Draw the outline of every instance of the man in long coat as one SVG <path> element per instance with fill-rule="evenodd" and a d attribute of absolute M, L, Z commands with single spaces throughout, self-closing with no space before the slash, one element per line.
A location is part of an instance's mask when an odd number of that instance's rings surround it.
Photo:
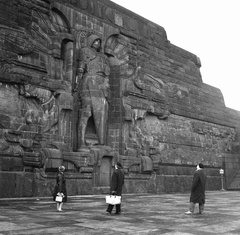
<path fill-rule="evenodd" d="M 192 185 L 191 190 L 190 202 L 189 211 L 185 212 L 185 214 L 190 215 L 194 213 L 195 204 L 198 203 L 199 203 L 199 214 L 202 214 L 204 209 L 205 199 L 205 192 L 206 180 L 207 178 L 204 172 L 203 171 L 203 164 L 201 163 L 197 165 L 196 169 L 197 169 L 193 177 Z"/>
<path fill-rule="evenodd" d="M 121 164 L 121 163 L 118 162 L 115 166 L 115 171 L 114 171 L 111 179 L 110 192 L 111 195 L 121 196 L 122 194 L 122 188 L 124 184 L 124 173 L 122 169 L 123 168 Z M 109 204 L 107 209 L 106 213 L 111 214 L 112 210 L 114 206 L 114 205 Z M 116 206 L 116 210 L 115 214 L 120 214 L 121 210 L 121 204 L 117 204 Z"/>

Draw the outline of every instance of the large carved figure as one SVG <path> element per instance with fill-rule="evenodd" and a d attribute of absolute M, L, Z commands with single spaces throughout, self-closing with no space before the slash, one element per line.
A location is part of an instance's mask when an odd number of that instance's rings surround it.
<path fill-rule="evenodd" d="M 86 146 L 86 130 L 88 123 L 90 117 L 93 117 L 93 121 L 98 141 L 98 144 L 103 145 L 105 144 L 106 134 L 106 127 L 108 111 L 108 104 L 107 100 L 109 84 L 109 79 L 110 69 L 107 58 L 101 51 L 101 40 L 97 35 L 92 35 L 86 38 L 86 43 L 87 47 L 82 48 L 79 53 L 78 61 L 77 76 L 77 85 L 79 89 L 81 107 L 80 108 L 80 117 L 78 126 L 79 147 Z"/>

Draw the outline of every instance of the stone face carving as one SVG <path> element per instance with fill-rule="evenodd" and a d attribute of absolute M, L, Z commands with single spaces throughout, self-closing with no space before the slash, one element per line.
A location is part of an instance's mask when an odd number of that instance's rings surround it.
<path fill-rule="evenodd" d="M 144 111 L 156 115 L 160 119 L 167 119 L 170 114 L 170 108 L 168 103 L 168 99 L 167 95 L 168 87 L 160 78 L 156 78 L 147 73 L 141 72 L 141 68 L 139 66 L 130 78 L 130 79 L 124 81 L 125 85 L 125 91 L 124 104 L 126 112 L 126 119 L 128 115 L 129 117 L 128 111 L 132 112 L 131 116 L 137 117 L 135 114 L 137 110 L 143 112 Z M 141 102 L 135 102 L 137 97 Z M 131 106 L 131 109 L 127 108 Z"/>
<path fill-rule="evenodd" d="M 34 123 L 39 125 L 39 128 L 41 124 L 41 129 L 35 130 L 35 132 L 48 133 L 55 133 L 59 130 L 58 129 L 57 123 L 58 124 L 59 109 L 56 103 L 56 99 L 51 91 L 45 89 L 30 85 L 23 85 L 25 86 L 21 86 L 20 93 L 25 99 L 21 100 L 23 101 L 23 105 L 27 111 L 25 115 L 25 120 L 27 125 L 30 126 L 29 125 Z M 18 128 L 18 130 L 23 130 L 24 126 L 25 125 L 23 125 Z"/>
<path fill-rule="evenodd" d="M 79 52 L 78 62 L 77 69 L 77 78 L 76 82 L 79 90 L 80 100 L 80 116 L 78 128 L 79 138 L 79 147 L 85 146 L 87 142 L 86 133 L 90 117 L 94 118 L 93 119 L 93 126 L 96 132 L 97 138 L 97 144 L 104 145 L 106 142 L 106 128 L 108 112 L 108 101 L 107 101 L 109 85 L 109 79 L 110 69 L 107 58 L 101 51 L 101 40 L 97 35 L 92 35 L 86 38 L 86 47 L 82 48 Z"/>
<path fill-rule="evenodd" d="M 150 138 L 151 136 L 153 138 L 151 131 L 145 128 L 145 123 L 149 117 L 156 116 L 159 120 L 163 120 L 168 118 L 170 114 L 170 110 L 167 97 L 168 87 L 160 78 L 156 78 L 152 76 L 141 71 L 139 66 L 134 73 L 130 76 L 128 80 L 125 80 L 125 89 L 123 102 L 125 111 L 125 115 L 124 117 L 126 121 L 130 121 L 132 122 L 125 126 L 127 130 L 125 138 L 127 137 L 125 154 L 139 157 L 143 155 L 146 159 L 150 156 L 149 149 L 151 143 Z M 150 147 L 156 147 L 155 145 Z"/>

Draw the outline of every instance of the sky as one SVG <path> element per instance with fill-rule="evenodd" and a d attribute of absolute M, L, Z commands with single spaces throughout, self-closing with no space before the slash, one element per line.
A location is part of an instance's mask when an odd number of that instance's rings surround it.
<path fill-rule="evenodd" d="M 240 111 L 240 51 L 240 0 L 142 0 L 112 0 L 112 1 L 145 18 L 163 27 L 166 31 L 168 40 L 173 44 L 194 54 L 200 58 L 202 66 L 200 69 L 202 76 L 203 82 L 220 89 L 223 94 L 225 105 L 230 108 Z"/>

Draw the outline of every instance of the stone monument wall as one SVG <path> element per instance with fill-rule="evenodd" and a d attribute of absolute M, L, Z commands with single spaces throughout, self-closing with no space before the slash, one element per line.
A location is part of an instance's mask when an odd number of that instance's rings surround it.
<path fill-rule="evenodd" d="M 220 168 L 224 168 L 224 187 L 227 189 L 239 171 L 239 131 L 240 113 L 225 106 L 223 95 L 219 89 L 203 83 L 200 71 L 201 63 L 197 56 L 171 43 L 164 28 L 107 0 L 66 0 L 62 1 L 38 0 L 3 0 L 0 4 L 0 197 L 48 196 L 52 194 L 58 167 L 63 164 L 66 168 L 67 187 L 69 195 L 107 193 L 114 164 L 119 161 L 123 164 L 125 174 L 124 192 L 130 193 L 145 192 L 157 193 L 166 192 L 183 192 L 189 190 L 196 164 L 203 162 L 208 177 L 207 190 L 221 190 Z M 96 47 L 96 39 L 100 45 Z"/>

